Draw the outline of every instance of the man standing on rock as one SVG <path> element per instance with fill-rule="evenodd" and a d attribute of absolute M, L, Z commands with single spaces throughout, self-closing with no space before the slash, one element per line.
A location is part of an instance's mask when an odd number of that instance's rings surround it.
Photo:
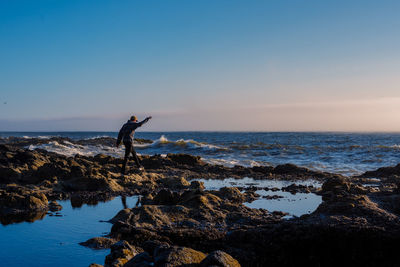
<path fill-rule="evenodd" d="M 128 122 L 123 125 L 119 132 L 116 145 L 118 148 L 122 140 L 125 147 L 125 153 L 123 165 L 121 171 L 121 172 L 124 176 L 125 173 L 126 165 L 128 161 L 130 153 L 132 153 L 134 160 L 138 167 L 140 171 L 144 171 L 144 168 L 140 163 L 135 150 L 133 146 L 134 133 L 137 128 L 142 126 L 145 123 L 149 121 L 152 117 L 148 117 L 139 123 L 136 116 L 131 116 L 130 120 L 128 120 Z"/>

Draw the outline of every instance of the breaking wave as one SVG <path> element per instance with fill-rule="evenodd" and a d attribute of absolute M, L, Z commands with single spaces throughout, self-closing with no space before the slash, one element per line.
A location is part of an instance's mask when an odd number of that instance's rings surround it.
<path fill-rule="evenodd" d="M 111 147 L 102 145 L 81 145 L 72 143 L 67 141 L 60 142 L 54 141 L 45 144 L 33 145 L 28 145 L 28 149 L 32 150 L 39 149 L 43 149 L 47 151 L 56 153 L 67 156 L 83 155 L 86 156 L 94 156 L 98 154 L 103 154 L 116 157 L 120 157 L 124 153 L 122 148 Z"/>
<path fill-rule="evenodd" d="M 159 139 L 155 140 L 152 144 L 144 145 L 140 145 L 137 147 L 144 147 L 148 146 L 157 147 L 166 146 L 164 145 L 174 146 L 191 149 L 200 149 L 198 148 L 205 150 L 227 150 L 227 148 L 220 146 L 210 144 L 196 141 L 192 139 L 184 140 L 186 139 L 181 139 L 174 141 L 168 140 L 163 134 Z"/>

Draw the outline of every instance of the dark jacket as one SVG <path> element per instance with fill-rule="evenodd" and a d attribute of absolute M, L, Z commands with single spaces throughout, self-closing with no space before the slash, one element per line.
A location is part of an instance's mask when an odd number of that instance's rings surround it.
<path fill-rule="evenodd" d="M 123 125 L 119 132 L 117 140 L 117 145 L 120 145 L 121 141 L 122 139 L 124 143 L 127 142 L 133 142 L 134 134 L 135 130 L 139 127 L 140 127 L 150 119 L 145 119 L 144 121 L 138 122 L 129 121 Z"/>

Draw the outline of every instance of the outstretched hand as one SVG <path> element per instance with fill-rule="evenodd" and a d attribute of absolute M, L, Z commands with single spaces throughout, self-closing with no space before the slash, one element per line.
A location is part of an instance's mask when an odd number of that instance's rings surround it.
<path fill-rule="evenodd" d="M 152 119 L 152 116 L 150 116 L 145 119 L 148 120 Z"/>

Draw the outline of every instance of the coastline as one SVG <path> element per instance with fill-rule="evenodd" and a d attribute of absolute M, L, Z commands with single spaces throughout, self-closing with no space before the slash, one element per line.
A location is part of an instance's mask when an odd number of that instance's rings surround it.
<path fill-rule="evenodd" d="M 116 196 L 141 195 L 140 206 L 119 211 L 110 221 L 113 225 L 106 242 L 108 247 L 115 243 L 106 262 L 106 266 L 121 266 L 125 263 L 136 264 L 160 264 L 169 260 L 172 255 L 191 255 L 197 259 L 205 260 L 207 254 L 215 256 L 217 251 L 223 251 L 233 257 L 243 266 L 279 266 L 291 266 L 297 264 L 350 263 L 354 265 L 394 263 L 397 259 L 394 245 L 400 237 L 398 216 L 400 208 L 397 203 L 400 198 L 398 187 L 399 166 L 384 168 L 358 176 L 348 177 L 337 174 L 315 171 L 289 164 L 277 166 L 229 167 L 207 164 L 197 156 L 180 154 L 141 156 L 142 162 L 146 169 L 146 173 L 138 173 L 134 170 L 124 177 L 118 175 L 121 159 L 105 155 L 68 157 L 40 149 L 28 150 L 25 142 L 0 145 L 1 216 L 3 225 L 28 220 L 42 219 L 50 209 L 57 210 L 57 200 L 69 199 L 75 206 L 103 201 Z M 249 208 L 244 203 L 260 199 L 257 186 L 241 187 L 223 187 L 218 190 L 207 190 L 199 179 L 222 180 L 226 178 L 242 179 L 249 176 L 257 180 L 271 180 L 293 181 L 294 186 L 284 189 L 294 194 L 304 192 L 322 196 L 322 202 L 313 213 L 287 219 L 285 213 Z M 321 182 L 321 187 L 295 185 L 296 181 L 315 180 Z M 90 245 L 95 247 L 105 239 L 95 239 Z M 367 248 L 363 245 L 366 241 L 371 245 Z M 340 256 L 332 255 L 332 250 Z"/>

